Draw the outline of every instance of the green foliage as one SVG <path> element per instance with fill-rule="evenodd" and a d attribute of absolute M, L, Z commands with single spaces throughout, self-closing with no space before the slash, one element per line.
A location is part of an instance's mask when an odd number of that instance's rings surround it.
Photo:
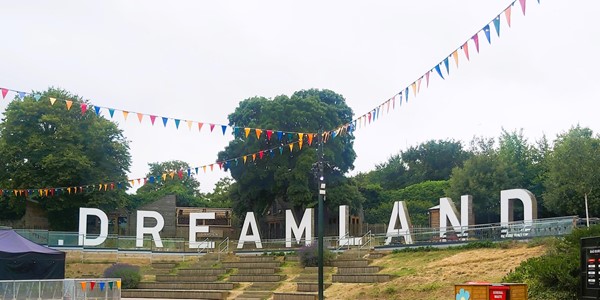
<path fill-rule="evenodd" d="M 8 104 L 3 121 L 0 125 L 0 185 L 5 188 L 14 189 L 89 186 L 84 193 L 70 194 L 64 191 L 47 201 L 35 195 L 29 195 L 29 200 L 39 200 L 43 208 L 47 211 L 51 228 L 57 230 L 71 230 L 76 228 L 79 207 L 98 207 L 108 212 L 124 206 L 129 201 L 124 188 L 106 191 L 100 191 L 91 187 L 100 183 L 112 183 L 116 186 L 127 187 L 126 173 L 130 165 L 129 146 L 121 131 L 114 123 L 96 115 L 92 111 L 82 114 L 78 104 L 82 99 L 63 90 L 51 89 L 42 93 L 39 102 L 32 96 L 27 96 L 22 100 L 17 98 Z M 11 214 L 16 217 L 24 210 L 25 198 L 9 195 L 0 201 L 4 217 Z M 50 106 L 49 97 L 76 101 L 73 108 L 68 111 L 60 101 Z"/>
<path fill-rule="evenodd" d="M 304 267 L 314 267 L 318 266 L 318 247 L 316 243 L 303 247 L 297 251 L 299 259 L 300 264 Z M 325 248 L 323 250 L 323 265 L 330 266 L 334 258 L 334 254 L 329 249 Z"/>
<path fill-rule="evenodd" d="M 428 246 L 420 247 L 413 247 L 398 249 L 393 250 L 392 253 L 410 253 L 431 252 L 444 251 L 449 249 L 456 250 L 466 250 L 479 249 L 498 248 L 500 244 L 489 241 L 475 241 L 473 242 L 469 242 L 463 245 L 446 247 L 444 248 Z"/>
<path fill-rule="evenodd" d="M 207 201 L 211 203 L 212 207 L 231 207 L 230 190 L 231 186 L 233 183 L 232 179 L 228 177 L 224 177 L 219 180 L 215 185 L 213 192 L 205 194 Z"/>
<path fill-rule="evenodd" d="M 593 136 L 592 130 L 578 126 L 572 128 L 567 132 L 558 136 L 547 162 L 548 172 L 544 182 L 547 189 L 544 195 L 546 208 L 559 215 L 576 215 L 585 216 L 585 196 L 588 200 L 590 215 L 600 215 L 600 189 L 595 188 L 600 186 L 600 173 L 596 170 L 600 162 L 600 139 Z"/>
<path fill-rule="evenodd" d="M 142 277 L 140 271 L 140 267 L 132 265 L 123 263 L 117 263 L 108 268 L 104 272 L 104 278 L 121 278 L 122 289 L 131 289 L 136 288 L 140 281 Z"/>
<path fill-rule="evenodd" d="M 246 137 L 244 130 L 239 130 L 224 151 L 219 152 L 219 161 L 239 157 L 266 149 L 275 149 L 265 153 L 266 158 L 254 160 L 250 157 L 245 163 L 241 158 L 229 165 L 231 176 L 237 181 L 229 188 L 235 214 L 240 215 L 248 211 L 265 212 L 277 198 L 298 208 L 312 207 L 316 202 L 316 182 L 315 173 L 316 151 L 315 145 L 317 137 L 312 140 L 313 148 L 304 140 L 303 149 L 298 152 L 298 144 L 294 145 L 295 149 L 290 155 L 287 144 L 298 140 L 298 135 L 293 133 L 285 134 L 280 141 L 275 132 L 269 141 L 262 132 L 261 139 L 257 139 L 254 130 L 251 136 Z M 260 128 L 274 128 L 285 131 L 296 132 L 315 133 L 322 129 L 327 130 L 352 122 L 352 110 L 347 106 L 343 97 L 331 91 L 311 89 L 297 92 L 290 97 L 282 95 L 271 99 L 256 97 L 243 100 L 233 113 L 229 115 L 229 124 L 237 127 Z M 328 140 L 324 147 L 325 169 L 325 180 L 327 184 L 327 204 L 330 208 L 342 203 L 352 205 L 355 210 L 362 199 L 356 199 L 359 194 L 353 190 L 352 183 L 344 179 L 344 174 L 352 168 L 356 155 L 353 149 L 354 135 L 347 133 Z M 350 198 L 342 193 L 350 192 Z"/>
<path fill-rule="evenodd" d="M 152 176 L 156 179 L 154 183 L 148 183 L 138 189 L 136 193 L 135 202 L 136 207 L 140 205 L 154 201 L 168 195 L 176 195 L 176 205 L 182 207 L 205 207 L 210 205 L 203 196 L 199 189 L 200 183 L 191 176 L 187 176 L 187 171 L 190 167 L 186 162 L 175 160 L 161 163 L 149 163 L 150 170 L 146 177 L 149 178 Z M 163 174 L 166 174 L 166 179 L 161 178 Z"/>
<path fill-rule="evenodd" d="M 505 282 L 522 282 L 528 284 L 530 299 L 535 300 L 551 300 L 576 299 L 579 286 L 579 263 L 580 239 L 584 237 L 600 236 L 600 224 L 589 228 L 585 228 L 575 229 L 574 232 L 555 242 L 549 242 L 547 253 L 542 256 L 529 259 L 525 261 L 513 271 L 508 274 L 503 280 Z"/>

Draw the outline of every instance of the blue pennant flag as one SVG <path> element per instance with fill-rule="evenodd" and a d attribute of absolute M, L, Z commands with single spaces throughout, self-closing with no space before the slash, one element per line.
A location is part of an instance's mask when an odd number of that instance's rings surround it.
<path fill-rule="evenodd" d="M 150 176 L 149 178 L 149 182 L 151 183 L 155 183 L 155 177 L 154 176 Z"/>
<path fill-rule="evenodd" d="M 41 94 L 36 93 L 35 95 L 34 93 L 34 97 L 36 101 L 39 101 L 41 97 Z"/>
<path fill-rule="evenodd" d="M 279 149 L 280 155 L 282 155 L 283 151 L 283 147 L 280 146 Z"/>
<path fill-rule="evenodd" d="M 492 44 L 491 43 L 491 37 L 490 28 L 489 24 L 487 25 L 483 28 L 483 30 L 488 41 L 488 43 Z"/>
<path fill-rule="evenodd" d="M 223 135 L 225 135 L 227 127 L 227 125 L 221 125 Z"/>
<path fill-rule="evenodd" d="M 168 118 L 166 117 L 162 117 L 162 119 L 164 127 L 166 127 L 168 120 Z"/>
<path fill-rule="evenodd" d="M 494 26 L 496 30 L 498 38 L 500 35 L 500 16 L 497 16 L 493 21 Z"/>
<path fill-rule="evenodd" d="M 409 99 L 409 89 L 410 88 L 406 87 L 405 92 L 406 100 L 405 98 L 406 102 L 407 103 Z"/>
<path fill-rule="evenodd" d="M 101 107 L 97 106 L 94 106 L 94 108 L 96 115 L 100 115 L 100 113 Z"/>
<path fill-rule="evenodd" d="M 115 110 L 111 108 L 109 108 L 109 113 L 111 118 L 113 118 Z"/>
<path fill-rule="evenodd" d="M 450 58 L 446 57 L 443 62 L 444 62 L 445 67 L 447 71 L 448 76 L 449 74 L 449 59 Z"/>
<path fill-rule="evenodd" d="M 177 130 L 180 124 L 180 120 L 178 119 L 174 119 L 175 124 L 176 128 Z"/>
<path fill-rule="evenodd" d="M 22 100 L 23 100 L 25 96 L 25 92 L 23 92 L 19 91 L 18 94 L 19 98 Z"/>
<path fill-rule="evenodd" d="M 283 132 L 279 131 L 277 131 L 277 136 L 279 141 L 280 141 L 282 140 Z"/>
<path fill-rule="evenodd" d="M 435 69 L 436 71 L 442 79 L 445 79 L 443 75 L 442 74 L 439 63 L 438 65 L 435 66 Z"/>

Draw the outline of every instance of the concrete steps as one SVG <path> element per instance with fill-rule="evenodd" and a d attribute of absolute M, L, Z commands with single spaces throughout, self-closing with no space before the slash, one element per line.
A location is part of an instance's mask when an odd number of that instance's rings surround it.
<path fill-rule="evenodd" d="M 366 267 L 338 267 L 338 271 L 337 274 L 344 275 L 367 274 L 374 274 L 378 273 L 381 269 L 380 267 L 376 266 L 368 266 Z"/>
<path fill-rule="evenodd" d="M 180 275 L 176 274 L 178 275 L 156 275 L 156 281 L 159 282 L 211 282 L 218 281 L 218 276 L 216 275 L 196 275 L 184 276 Z"/>
<path fill-rule="evenodd" d="M 318 282 L 298 282 L 296 283 L 297 287 L 297 292 L 318 292 L 319 286 L 318 287 Z M 332 285 L 332 283 L 328 282 L 324 282 L 324 289 L 326 289 Z"/>
<path fill-rule="evenodd" d="M 227 270 L 223 268 L 188 268 L 184 269 L 179 269 L 177 272 L 178 275 L 185 276 L 209 275 L 223 275 L 227 273 Z"/>
<path fill-rule="evenodd" d="M 238 269 L 237 275 L 250 275 L 269 274 L 274 274 L 278 272 L 279 270 L 279 268 L 268 268 L 262 269 L 264 268 L 259 269 L 241 268 L 243 269 Z"/>
<path fill-rule="evenodd" d="M 370 274 L 348 275 L 343 275 L 335 274 L 331 276 L 333 282 L 346 283 L 378 283 L 390 281 L 391 275 L 385 274 Z"/>
<path fill-rule="evenodd" d="M 198 290 L 181 290 L 159 289 L 125 289 L 121 291 L 121 298 L 143 298 L 166 299 L 227 299 L 229 292 L 227 291 Z"/>
<path fill-rule="evenodd" d="M 366 267 L 368 266 L 370 262 L 368 260 L 364 259 L 354 259 L 352 260 L 336 260 L 332 263 L 334 267 Z"/>
<path fill-rule="evenodd" d="M 273 300 L 316 300 L 319 296 L 315 293 L 302 293 L 282 292 L 278 292 L 273 294 Z"/>
<path fill-rule="evenodd" d="M 273 291 L 280 285 L 280 282 L 255 282 L 249 286 L 237 297 L 234 299 L 243 300 L 256 300 L 269 299 L 273 295 Z"/>
<path fill-rule="evenodd" d="M 232 282 L 278 282 L 284 280 L 285 276 L 286 275 L 268 274 L 264 274 L 260 275 L 230 275 L 229 277 L 229 281 Z"/>
<path fill-rule="evenodd" d="M 272 261 L 270 262 L 223 262 L 222 265 L 225 268 L 236 268 L 240 269 L 245 268 L 279 268 L 281 264 L 281 263 L 276 261 Z"/>
<path fill-rule="evenodd" d="M 231 290 L 235 288 L 237 284 L 229 282 L 139 282 L 137 289 L 160 289 L 183 290 Z"/>

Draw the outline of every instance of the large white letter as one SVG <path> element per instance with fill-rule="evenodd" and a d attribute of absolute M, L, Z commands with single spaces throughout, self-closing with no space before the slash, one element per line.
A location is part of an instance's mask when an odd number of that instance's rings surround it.
<path fill-rule="evenodd" d="M 440 198 L 439 214 L 440 216 L 440 237 L 444 237 L 446 233 L 448 225 L 447 226 L 447 221 L 449 221 L 455 232 L 460 232 L 460 237 L 465 237 L 465 232 L 468 228 L 470 219 L 469 218 L 472 214 L 472 195 L 462 195 L 461 198 L 461 211 L 460 216 L 461 222 L 458 221 L 458 213 L 454 203 L 451 198 Z"/>
<path fill-rule="evenodd" d="M 164 227 L 164 218 L 158 212 L 152 211 L 144 211 L 138 210 L 136 220 L 136 247 L 143 247 L 143 238 L 144 234 L 151 234 L 155 243 L 155 247 L 162 248 L 163 246 L 159 233 Z M 155 227 L 144 227 L 144 222 L 145 218 L 154 218 L 157 223 Z"/>
<path fill-rule="evenodd" d="M 349 219 L 349 205 L 340 205 L 339 208 L 339 246 L 362 245 L 362 238 L 359 237 L 357 238 L 350 237 L 347 223 Z"/>
<path fill-rule="evenodd" d="M 78 246 L 97 246 L 103 243 L 107 239 L 108 233 L 108 218 L 106 214 L 102 211 L 98 209 L 94 208 L 85 208 L 81 207 L 79 217 L 79 223 Z M 96 216 L 100 219 L 100 233 L 98 237 L 91 239 L 86 238 L 87 232 L 87 217 L 91 215 Z"/>
<path fill-rule="evenodd" d="M 286 247 L 291 247 L 292 241 L 292 233 L 295 238 L 297 243 L 301 243 L 301 238 L 304 232 L 306 232 L 305 245 L 309 246 L 312 242 L 312 229 L 314 222 L 314 210 L 311 208 L 307 208 L 304 214 L 299 226 L 297 226 L 296 221 L 293 214 L 291 210 L 286 210 Z"/>
<path fill-rule="evenodd" d="M 532 219 L 537 219 L 537 201 L 534 195 L 529 191 L 525 189 L 513 189 L 511 190 L 505 190 L 501 191 L 501 223 L 505 225 L 510 222 L 514 221 L 514 213 L 513 204 L 514 200 L 519 200 L 523 203 L 524 211 L 524 223 L 531 223 Z"/>
<path fill-rule="evenodd" d="M 244 221 L 237 247 L 239 249 L 243 248 L 244 242 L 255 242 L 256 248 L 262 248 L 262 245 L 258 228 L 253 212 L 247 212 L 246 217 Z M 249 227 L 252 231 L 252 235 L 247 235 Z"/>
<path fill-rule="evenodd" d="M 412 244 L 412 236 L 410 232 L 411 226 L 410 220 L 408 218 L 408 213 L 406 203 L 402 201 L 395 201 L 394 204 L 392 213 L 390 219 L 386 236 L 387 236 L 385 244 L 388 245 L 392 242 L 392 237 L 399 236 L 404 237 L 406 244 Z M 396 228 L 397 221 L 400 220 L 400 228 Z"/>
<path fill-rule="evenodd" d="M 197 225 L 197 220 L 211 219 L 215 219 L 215 212 L 204 212 L 202 213 L 190 213 L 189 218 L 189 249 L 211 248 L 210 249 L 214 248 L 214 242 L 197 242 L 196 237 L 197 233 L 209 233 L 209 226 L 203 225 Z"/>

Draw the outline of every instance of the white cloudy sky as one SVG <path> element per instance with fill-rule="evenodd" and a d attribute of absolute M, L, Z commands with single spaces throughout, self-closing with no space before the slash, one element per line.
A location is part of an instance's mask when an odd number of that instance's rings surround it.
<path fill-rule="evenodd" d="M 51 86 L 64 88 L 101 106 L 210 123 L 227 124 L 227 117 L 241 100 L 256 95 L 270 97 L 310 88 L 327 88 L 342 94 L 358 116 L 370 110 L 413 82 L 459 46 L 512 2 L 471 0 L 381 1 L 149 1 L 5 1 L 0 10 L 1 45 L 0 86 L 24 91 L 43 90 Z M 599 104 L 600 30 L 596 20 L 600 12 L 600 2 L 589 0 L 558 1 L 552 0 L 527 0 L 527 16 L 523 16 L 517 3 L 512 12 L 512 28 L 508 28 L 503 15 L 500 40 L 493 31 L 491 47 L 480 35 L 481 53 L 477 56 L 471 43 L 471 61 L 467 63 L 461 52 L 458 71 L 452 61 L 449 79 L 442 81 L 434 73 L 429 89 L 424 89 L 406 105 L 356 133 L 355 149 L 358 155 L 355 171 L 367 171 L 399 151 L 431 139 L 453 138 L 467 142 L 474 136 L 498 137 L 502 128 L 509 130 L 521 129 L 532 141 L 545 134 L 551 138 L 578 123 L 600 132 Z M 217 133 L 190 131 L 185 127 L 150 126 L 147 119 L 141 126 L 133 115 L 127 122 L 115 117 L 130 143 L 133 160 L 131 178 L 143 177 L 148 172 L 147 163 L 178 159 L 197 167 L 214 162 L 218 151 L 224 148 L 230 138 Z M 207 192 L 224 172 L 198 175 L 203 190 Z M 0 109 L 5 109 L 7 100 L 2 100 Z"/>

